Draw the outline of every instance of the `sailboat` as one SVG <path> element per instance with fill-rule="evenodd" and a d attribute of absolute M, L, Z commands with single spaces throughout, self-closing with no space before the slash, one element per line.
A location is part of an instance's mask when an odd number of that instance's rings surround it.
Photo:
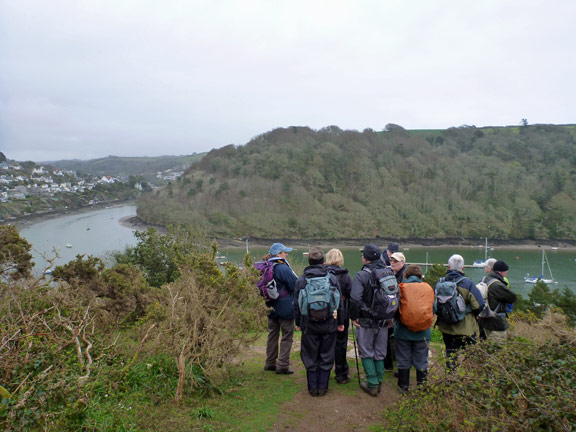
<path fill-rule="evenodd" d="M 488 247 L 487 236 L 485 239 L 485 255 L 484 259 L 479 259 L 474 261 L 472 265 L 472 267 L 478 268 L 482 268 L 485 267 L 485 264 L 488 258 Z"/>
<path fill-rule="evenodd" d="M 553 276 L 544 250 L 542 250 L 541 271 L 540 276 L 531 276 L 528 274 L 524 279 L 526 283 L 537 283 L 539 280 L 547 284 L 556 283 Z M 544 278 L 544 266 L 546 262 L 548 272 L 551 278 Z"/>

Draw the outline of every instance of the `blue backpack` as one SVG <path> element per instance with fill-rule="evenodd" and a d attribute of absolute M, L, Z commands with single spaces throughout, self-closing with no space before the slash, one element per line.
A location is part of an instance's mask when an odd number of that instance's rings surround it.
<path fill-rule="evenodd" d="M 457 284 L 465 278 L 463 277 L 455 281 L 447 281 L 444 277 L 440 278 L 435 287 L 435 305 L 438 321 L 449 324 L 454 324 L 462 321 L 466 315 L 467 309 L 464 299 L 457 288 Z"/>
<path fill-rule="evenodd" d="M 338 289 L 331 280 L 331 276 L 329 273 L 320 277 L 306 278 L 306 287 L 300 290 L 298 298 L 298 303 L 300 311 L 303 316 L 307 316 L 310 321 L 324 321 L 332 316 L 335 319 L 340 300 L 340 293 Z"/>
<path fill-rule="evenodd" d="M 374 269 L 364 268 L 364 270 L 371 274 L 371 285 L 373 289 L 373 293 L 372 302 L 370 308 L 370 312 L 374 321 L 379 322 L 389 321 L 393 319 L 399 306 L 399 288 L 396 277 L 390 267 L 378 268 Z"/>

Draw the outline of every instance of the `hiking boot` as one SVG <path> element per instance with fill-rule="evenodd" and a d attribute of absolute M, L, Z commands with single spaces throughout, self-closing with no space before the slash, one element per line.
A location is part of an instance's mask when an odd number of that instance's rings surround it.
<path fill-rule="evenodd" d="M 398 372 L 399 377 L 398 378 L 398 388 L 400 392 L 404 394 L 408 392 L 409 389 L 410 369 L 399 369 Z"/>
<path fill-rule="evenodd" d="M 378 388 L 376 387 L 369 387 L 367 382 L 365 381 L 364 381 L 360 383 L 360 388 L 365 392 L 371 396 L 373 397 L 377 397 L 378 393 Z"/>
<path fill-rule="evenodd" d="M 313 397 L 315 397 L 319 395 L 318 390 L 309 390 L 309 394 Z"/>
<path fill-rule="evenodd" d="M 328 391 L 328 389 L 318 389 L 318 391 L 317 395 L 321 397 L 322 396 L 326 395 L 326 394 Z"/>
<path fill-rule="evenodd" d="M 273 366 L 266 366 L 264 367 L 264 371 L 276 371 L 276 366 L 272 365 Z"/>
<path fill-rule="evenodd" d="M 276 374 L 287 375 L 295 374 L 294 373 L 294 371 L 288 368 L 284 369 L 276 369 Z"/>
<path fill-rule="evenodd" d="M 349 383 L 350 379 L 348 376 L 336 376 L 335 379 L 338 384 L 345 384 Z"/>
<path fill-rule="evenodd" d="M 422 370 L 424 371 L 417 371 L 416 374 L 417 381 L 417 385 L 420 386 L 426 383 L 427 379 L 427 370 Z"/>

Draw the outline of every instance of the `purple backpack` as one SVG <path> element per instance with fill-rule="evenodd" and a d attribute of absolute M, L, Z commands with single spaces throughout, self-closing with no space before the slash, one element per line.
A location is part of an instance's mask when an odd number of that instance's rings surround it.
<path fill-rule="evenodd" d="M 274 268 L 277 262 L 273 261 L 259 261 L 254 264 L 254 268 L 255 268 L 261 272 L 261 279 L 256 284 L 259 290 L 261 296 L 268 300 L 276 300 L 279 296 L 278 290 L 274 278 Z"/>

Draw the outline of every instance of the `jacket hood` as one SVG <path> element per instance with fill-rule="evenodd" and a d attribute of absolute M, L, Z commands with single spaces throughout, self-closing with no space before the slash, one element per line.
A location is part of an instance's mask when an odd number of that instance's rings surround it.
<path fill-rule="evenodd" d="M 333 265 L 329 265 L 324 267 L 326 268 L 326 269 L 334 274 L 338 276 L 341 275 L 350 273 L 348 272 L 350 271 L 346 268 L 342 268 L 338 266 Z"/>
<path fill-rule="evenodd" d="M 380 268 L 384 268 L 386 267 L 385 263 L 381 260 L 377 260 L 368 263 L 363 266 L 363 270 L 365 268 L 371 269 Z"/>
<path fill-rule="evenodd" d="M 503 283 L 504 285 L 508 286 L 508 284 L 500 274 L 496 272 L 492 271 L 487 275 L 487 278 L 488 282 L 491 279 L 496 279 Z"/>
<path fill-rule="evenodd" d="M 455 281 L 463 277 L 465 277 L 465 274 L 462 272 L 455 270 L 448 270 L 446 276 L 446 280 L 451 281 Z"/>
<path fill-rule="evenodd" d="M 320 277 L 324 276 L 329 273 L 328 272 L 328 268 L 322 265 L 323 264 L 320 264 L 316 265 L 311 265 L 305 268 L 302 275 L 308 278 L 315 277 Z"/>

